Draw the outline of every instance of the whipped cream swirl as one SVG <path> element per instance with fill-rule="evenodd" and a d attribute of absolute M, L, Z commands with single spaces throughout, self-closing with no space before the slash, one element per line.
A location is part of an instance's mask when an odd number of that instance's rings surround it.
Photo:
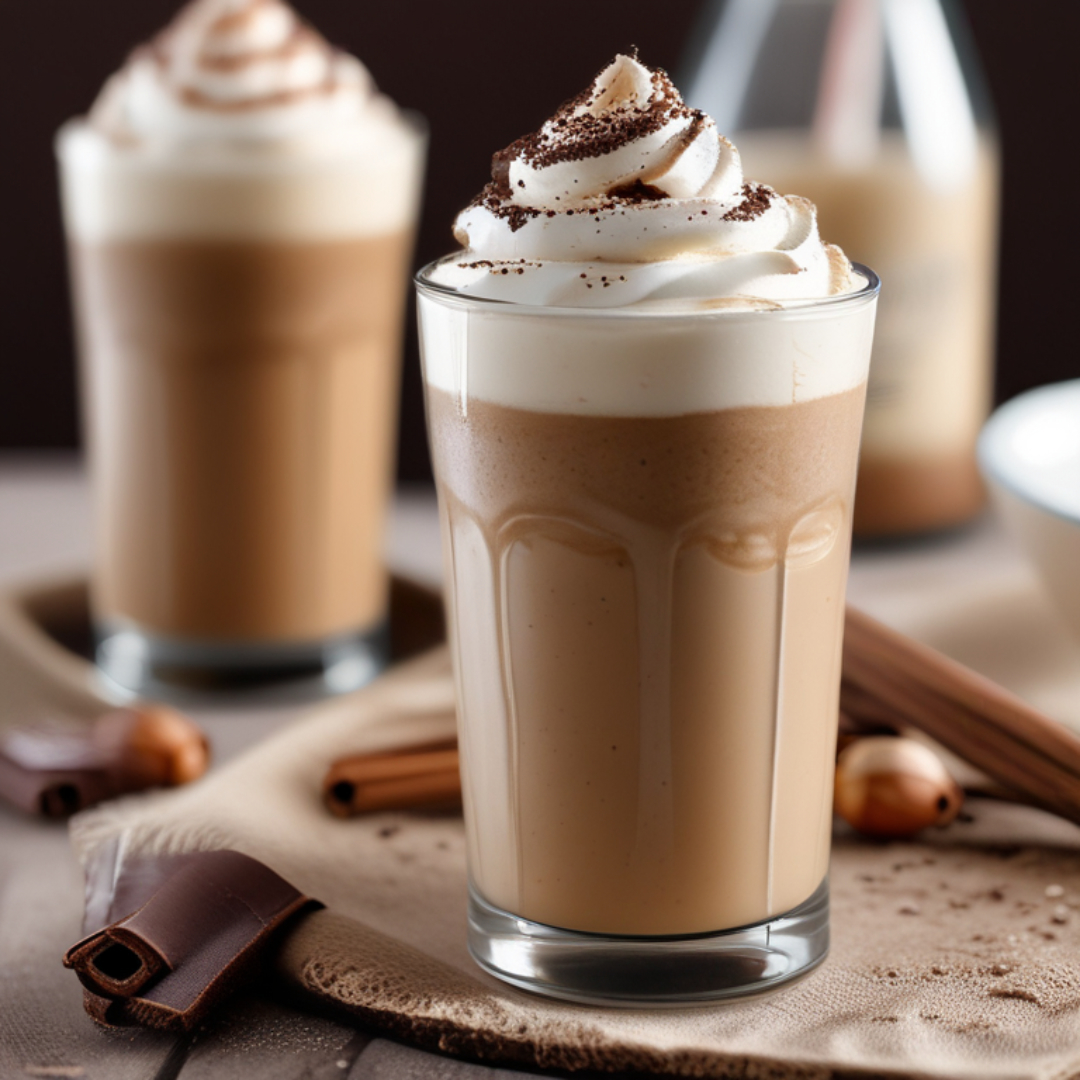
<path fill-rule="evenodd" d="M 65 123 L 56 137 L 68 232 L 88 241 L 186 237 L 302 241 L 378 236 L 414 227 L 427 138 L 421 124 L 378 92 L 360 61 L 328 44 L 282 0 L 191 0 L 151 42 L 137 48 L 106 84 L 88 116 Z"/>
<path fill-rule="evenodd" d="M 853 290 L 859 285 L 843 252 L 820 241 L 814 204 L 795 196 L 781 196 L 767 186 L 744 181 L 739 153 L 704 112 L 688 108 L 664 71 L 648 69 L 634 57 L 619 54 L 584 93 L 566 103 L 538 130 L 494 155 L 491 181 L 456 220 L 453 233 L 466 250 L 442 261 L 431 274 L 434 281 L 476 296 L 550 306 L 609 307 L 647 302 L 752 300 L 779 301 L 818 298 Z"/>
<path fill-rule="evenodd" d="M 121 140 L 177 141 L 309 138 L 397 120 L 395 107 L 377 93 L 367 69 L 355 58 L 330 46 L 320 35 L 300 19 L 284 0 L 192 0 L 152 42 L 135 50 L 122 70 L 108 82 L 90 117 L 97 130 Z"/>

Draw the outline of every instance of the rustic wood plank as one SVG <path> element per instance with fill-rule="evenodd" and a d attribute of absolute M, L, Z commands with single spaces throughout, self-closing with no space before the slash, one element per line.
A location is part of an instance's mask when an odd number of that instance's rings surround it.
<path fill-rule="evenodd" d="M 138 1030 L 109 1032 L 97 1027 L 82 1010 L 82 988 L 73 974 L 61 966 L 62 953 L 79 937 L 82 911 L 82 876 L 68 845 L 66 830 L 62 824 L 41 822 L 0 806 L 0 1078 L 39 1077 L 57 1080 L 168 1080 L 167 1063 L 178 1041 L 174 1036 Z"/>
<path fill-rule="evenodd" d="M 421 1051 L 384 1039 L 375 1039 L 361 1054 L 345 1080 L 521 1080 L 526 1074 L 520 1072 L 465 1062 Z M 564 1074 L 544 1074 L 555 1080 Z"/>
<path fill-rule="evenodd" d="M 369 1037 L 330 1019 L 299 1011 L 243 992 L 194 1035 L 190 1051 L 179 1074 L 179 1080 L 231 1080 L 238 1077 L 256 1077 L 263 1080 L 343 1080 L 369 1041 Z"/>

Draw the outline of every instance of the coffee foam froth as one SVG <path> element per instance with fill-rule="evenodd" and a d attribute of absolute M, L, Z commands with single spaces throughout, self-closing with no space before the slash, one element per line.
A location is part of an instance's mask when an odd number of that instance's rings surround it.
<path fill-rule="evenodd" d="M 422 348 L 426 383 L 455 396 L 466 414 L 471 398 L 533 411 L 589 416 L 671 416 L 736 407 L 793 405 L 850 390 L 866 381 L 874 321 L 876 288 L 859 275 L 860 294 L 798 309 L 762 304 L 758 310 L 741 304 L 709 313 L 695 311 L 667 314 L 637 308 L 626 313 L 529 310 L 519 305 L 462 301 L 422 289 L 419 300 L 422 342 L 438 344 Z"/>

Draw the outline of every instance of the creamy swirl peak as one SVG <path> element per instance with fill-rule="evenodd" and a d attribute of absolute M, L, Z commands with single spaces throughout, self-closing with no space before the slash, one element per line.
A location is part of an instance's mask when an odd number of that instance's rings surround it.
<path fill-rule="evenodd" d="M 735 199 L 743 186 L 738 154 L 705 114 L 686 106 L 665 72 L 649 70 L 635 59 L 620 55 L 599 75 L 589 91 L 564 105 L 537 133 L 521 139 L 495 155 L 493 166 L 496 193 L 521 208 L 567 208 L 607 195 L 642 200 L 694 198 Z"/>
<path fill-rule="evenodd" d="M 332 47 L 282 0 L 192 0 L 152 42 L 135 50 L 125 67 L 110 81 L 91 115 L 92 122 L 103 131 L 128 139 L 287 138 L 347 127 L 392 107 L 377 94 L 367 69 L 355 58 Z"/>
<path fill-rule="evenodd" d="M 644 66 L 635 56 L 618 55 L 583 93 L 564 104 L 538 131 L 519 139 L 493 156 L 491 181 L 455 221 L 454 235 L 466 250 L 444 260 L 431 276 L 435 281 L 476 296 L 542 305 L 604 307 L 644 303 L 778 301 L 819 298 L 855 289 L 850 263 L 839 249 L 820 241 L 814 205 L 802 198 L 779 195 L 768 186 L 744 181 L 739 153 L 705 113 L 687 106 L 665 72 Z"/>

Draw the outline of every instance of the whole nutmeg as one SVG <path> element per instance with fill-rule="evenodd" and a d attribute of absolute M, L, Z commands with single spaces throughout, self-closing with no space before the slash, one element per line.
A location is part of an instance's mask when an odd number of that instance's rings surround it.
<path fill-rule="evenodd" d="M 112 745 L 125 787 L 170 786 L 192 782 L 207 770 L 210 755 L 208 743 L 201 729 L 183 714 L 167 706 L 155 703 L 142 703 L 130 708 L 119 709 L 98 719 L 95 735 L 100 745 Z"/>
<path fill-rule="evenodd" d="M 930 825 L 944 826 L 954 819 L 962 804 L 963 793 L 938 756 L 927 746 L 908 738 L 889 736 L 871 736 L 853 741 L 842 751 L 837 760 L 834 794 L 834 810 L 858 831 L 870 836 L 884 838 L 907 837 Z"/>
<path fill-rule="evenodd" d="M 158 755 L 161 762 L 162 782 L 168 785 L 181 785 L 199 778 L 207 769 L 210 757 L 209 744 L 201 729 L 181 712 L 159 703 L 143 703 L 136 708 L 138 720 L 131 730 L 129 745 L 133 753 L 147 756 Z"/>

